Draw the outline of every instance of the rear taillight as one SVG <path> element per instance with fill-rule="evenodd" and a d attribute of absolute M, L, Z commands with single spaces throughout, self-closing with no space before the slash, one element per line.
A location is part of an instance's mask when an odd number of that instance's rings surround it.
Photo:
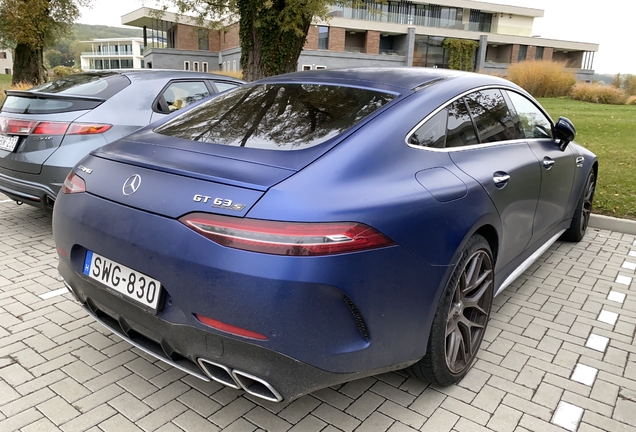
<path fill-rule="evenodd" d="M 3 134 L 20 135 L 27 135 L 30 133 L 37 123 L 38 122 L 32 121 L 22 120 L 16 119 L 0 118 L 0 130 Z"/>
<path fill-rule="evenodd" d="M 298 223 L 245 219 L 201 213 L 193 213 L 178 219 L 183 223 L 209 239 L 224 246 L 245 250 L 270 254 L 297 256 L 305 256 L 328 255 L 366 250 L 395 245 L 392 240 L 376 230 L 364 224 L 352 222 L 322 223 Z"/>
<path fill-rule="evenodd" d="M 39 122 L 31 134 L 36 135 L 64 135 L 68 129 L 69 123 L 49 122 Z"/>
<path fill-rule="evenodd" d="M 73 123 L 70 127 L 67 134 L 70 135 L 79 135 L 100 134 L 105 132 L 110 129 L 113 125 L 105 124 L 91 124 Z"/>
<path fill-rule="evenodd" d="M 71 194 L 78 193 L 86 191 L 86 187 L 85 182 L 82 178 L 77 175 L 72 171 L 67 175 L 65 180 L 61 189 L 61 192 L 65 194 Z"/>
<path fill-rule="evenodd" d="M 83 123 L 53 122 L 40 122 L 15 119 L 11 119 L 4 117 L 0 117 L 0 133 L 14 135 L 27 135 L 31 134 L 36 135 L 83 135 L 100 134 L 106 132 L 113 126 L 109 124 Z"/>

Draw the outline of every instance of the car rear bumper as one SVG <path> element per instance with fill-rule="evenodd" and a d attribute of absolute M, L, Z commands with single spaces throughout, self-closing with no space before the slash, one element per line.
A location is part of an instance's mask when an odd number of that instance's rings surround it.
<path fill-rule="evenodd" d="M 59 196 L 53 216 L 54 237 L 60 254 L 59 271 L 78 299 L 97 319 L 133 342 L 137 340 L 154 347 L 155 355 L 198 376 L 205 375 L 200 359 L 220 373 L 225 369 L 228 385 L 237 377 L 249 375 L 268 382 L 284 399 L 289 400 L 317 389 L 376 373 L 403 368 L 425 355 L 428 334 L 437 301 L 438 288 L 447 271 L 443 266 L 428 266 L 398 246 L 364 252 L 322 257 L 291 257 L 270 255 L 225 248 L 201 236 L 178 221 L 110 202 L 87 193 Z M 161 281 L 164 293 L 157 314 L 148 312 L 85 275 L 82 270 L 87 249 Z M 194 315 L 200 315 L 265 335 L 267 340 L 248 339 L 203 325 Z"/>
<path fill-rule="evenodd" d="M 51 209 L 63 182 L 70 169 L 66 167 L 48 167 L 39 174 L 32 174 L 22 173 L 0 168 L 0 191 L 14 200 L 45 209 Z M 59 182 L 51 183 L 47 182 L 46 178 L 51 179 L 62 180 Z"/>
<path fill-rule="evenodd" d="M 171 323 L 150 314 L 140 314 L 135 306 L 95 288 L 84 285 L 82 289 L 73 288 L 74 284 L 83 285 L 71 275 L 71 280 L 64 282 L 90 316 L 121 338 L 149 354 L 187 373 L 205 381 L 213 380 L 229 387 L 241 389 L 257 397 L 274 402 L 289 401 L 316 390 L 371 375 L 407 367 L 416 360 L 375 369 L 351 373 L 337 373 L 329 372 L 274 351 L 190 326 Z"/>

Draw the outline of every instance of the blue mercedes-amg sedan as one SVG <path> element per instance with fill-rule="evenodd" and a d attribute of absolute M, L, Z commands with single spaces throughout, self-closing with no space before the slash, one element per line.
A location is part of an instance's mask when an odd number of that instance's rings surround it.
<path fill-rule="evenodd" d="M 270 401 L 290 400 L 317 389 L 369 375 L 408 367 L 411 374 L 444 386 L 461 380 L 474 362 L 488 322 L 494 298 L 558 239 L 579 241 L 587 230 L 599 164 L 594 154 L 574 143 L 575 128 L 565 117 L 555 123 L 532 97 L 509 81 L 490 76 L 422 68 L 372 69 L 299 72 L 257 81 L 195 105 L 93 152 L 79 163 L 67 177 L 54 209 L 53 226 L 61 277 L 87 312 L 107 328 L 155 357 L 204 380 L 214 380 Z"/>

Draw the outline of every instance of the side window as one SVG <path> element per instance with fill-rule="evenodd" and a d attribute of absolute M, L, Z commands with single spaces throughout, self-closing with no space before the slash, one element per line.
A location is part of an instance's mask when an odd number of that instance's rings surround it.
<path fill-rule="evenodd" d="M 546 138 L 552 138 L 552 126 L 550 121 L 535 104 L 525 97 L 517 93 L 510 91 L 506 91 L 514 107 L 520 122 L 525 138 L 533 138 L 537 139 Z"/>
<path fill-rule="evenodd" d="M 489 89 L 473 93 L 465 97 L 466 102 L 469 107 L 477 129 L 481 143 L 487 143 L 510 140 L 517 138 L 514 124 L 511 113 L 499 89 Z"/>
<path fill-rule="evenodd" d="M 427 147 L 440 148 L 444 148 L 446 140 L 446 129 L 448 113 L 447 114 L 447 109 L 443 109 L 428 120 L 413 133 L 409 139 L 409 144 Z"/>
<path fill-rule="evenodd" d="M 231 89 L 232 89 L 238 86 L 238 84 L 231 83 L 227 82 L 214 82 L 214 84 L 220 93 L 221 92 Z"/>
<path fill-rule="evenodd" d="M 204 82 L 177 82 L 170 84 L 168 88 L 164 91 L 162 95 L 167 105 L 170 113 L 171 112 L 178 110 L 209 96 L 209 92 L 207 87 Z"/>
<path fill-rule="evenodd" d="M 475 133 L 472 120 L 468 111 L 468 109 L 463 99 L 459 99 L 448 106 L 448 115 L 447 130 L 446 147 L 458 147 L 478 144 L 478 140 Z"/>

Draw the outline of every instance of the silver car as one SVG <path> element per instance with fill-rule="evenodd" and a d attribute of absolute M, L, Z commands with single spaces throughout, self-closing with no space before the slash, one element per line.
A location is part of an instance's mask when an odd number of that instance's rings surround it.
<path fill-rule="evenodd" d="M 6 90 L 7 97 L 0 111 L 0 191 L 18 203 L 26 203 L 46 209 L 51 209 L 64 180 L 71 168 L 91 151 L 131 133 L 140 128 L 188 105 L 212 95 L 242 85 L 242 81 L 229 77 L 205 73 L 165 70 L 140 69 L 135 70 L 105 71 L 82 73 L 58 79 L 28 90 Z"/>

